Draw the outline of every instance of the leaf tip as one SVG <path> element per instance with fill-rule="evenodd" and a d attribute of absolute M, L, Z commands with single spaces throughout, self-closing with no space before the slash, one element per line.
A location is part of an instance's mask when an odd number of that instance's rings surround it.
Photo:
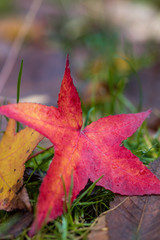
<path fill-rule="evenodd" d="M 147 116 L 145 117 L 149 117 L 152 112 L 152 109 L 151 108 L 146 111 Z"/>
<path fill-rule="evenodd" d="M 67 54 L 66 60 L 66 64 L 65 71 L 70 71 L 70 67 L 69 58 L 69 54 Z"/>
<path fill-rule="evenodd" d="M 30 229 L 27 234 L 28 234 L 29 237 L 32 237 L 37 233 L 38 229 L 37 228 L 37 224 L 34 223 L 36 222 L 33 222 Z"/>

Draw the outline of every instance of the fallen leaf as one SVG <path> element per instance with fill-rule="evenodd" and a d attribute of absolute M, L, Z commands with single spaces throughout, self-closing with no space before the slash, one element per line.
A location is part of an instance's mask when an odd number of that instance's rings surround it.
<path fill-rule="evenodd" d="M 15 132 L 16 126 L 16 121 L 10 118 L 8 125 L 0 143 L 0 210 L 5 210 L 10 211 L 17 208 L 21 209 L 24 208 L 28 208 L 30 211 L 30 205 L 28 195 L 24 186 L 23 185 L 23 176 L 25 167 L 24 164 L 27 160 L 28 157 L 32 152 L 38 143 L 42 140 L 43 136 L 34 130 L 28 127 L 24 129 L 17 133 Z"/>
<path fill-rule="evenodd" d="M 89 240 L 91 239 L 93 240 L 97 239 L 101 240 L 104 239 L 113 240 L 117 239 L 122 240 L 126 239 L 126 235 L 128 240 L 136 239 L 151 240 L 158 240 L 160 235 L 159 221 L 160 217 L 160 196 L 153 195 L 149 196 L 138 196 L 128 197 L 124 196 L 116 195 L 114 201 L 111 203 L 110 210 L 97 219 L 97 224 L 92 228 L 91 232 L 88 237 Z M 150 165 L 152 170 L 159 179 L 160 177 L 160 159 Z M 107 231 L 102 231 L 105 229 Z"/>
<path fill-rule="evenodd" d="M 97 121 L 92 123 L 84 129 L 82 129 L 82 113 L 80 100 L 76 89 L 70 75 L 69 61 L 67 57 L 65 72 L 58 99 L 58 108 L 45 106 L 40 104 L 28 103 L 11 104 L 0 107 L 0 113 L 17 120 L 35 129 L 45 136 L 49 138 L 54 145 L 55 151 L 55 155 L 41 186 L 37 205 L 36 218 L 28 235 L 32 236 L 47 222 L 59 216 L 63 213 L 63 207 L 66 202 L 63 183 L 64 181 L 67 194 L 69 194 L 72 172 L 73 174 L 73 188 L 71 201 L 73 201 L 79 193 L 85 186 L 88 180 L 94 181 L 103 175 L 103 177 L 97 184 L 116 193 L 128 195 L 160 194 L 160 182 L 141 161 L 121 144 L 123 140 L 131 136 L 148 116 L 151 111 L 149 111 L 133 114 L 123 114 L 101 118 Z"/>
<path fill-rule="evenodd" d="M 19 236 L 19 235 L 24 229 L 30 225 L 33 219 L 33 214 L 30 212 L 21 210 L 21 211 L 15 213 L 8 219 L 4 223 L 0 224 L 0 239 L 13 239 Z"/>
<path fill-rule="evenodd" d="M 109 240 L 108 231 L 107 225 L 106 222 L 106 216 L 104 215 L 101 216 L 96 219 L 96 224 L 91 228 L 91 232 L 90 233 L 87 237 L 88 240 Z"/>

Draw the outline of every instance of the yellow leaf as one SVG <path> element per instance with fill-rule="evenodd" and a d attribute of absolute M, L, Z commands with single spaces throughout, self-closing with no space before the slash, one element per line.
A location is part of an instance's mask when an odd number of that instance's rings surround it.
<path fill-rule="evenodd" d="M 16 126 L 16 121 L 10 118 L 8 125 L 0 143 L 0 210 L 5 210 L 10 211 L 17 208 L 21 209 L 26 208 L 30 209 L 30 205 L 28 195 L 24 186 L 23 185 L 23 176 L 25 167 L 24 164 L 27 160 L 28 156 L 29 156 L 40 141 L 42 140 L 43 136 L 39 133 L 32 129 L 27 127 L 16 134 L 16 130 L 15 132 Z"/>

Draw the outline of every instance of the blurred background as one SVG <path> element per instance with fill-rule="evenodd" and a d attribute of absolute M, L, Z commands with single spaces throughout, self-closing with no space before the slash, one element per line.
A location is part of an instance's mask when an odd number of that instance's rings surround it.
<path fill-rule="evenodd" d="M 98 0 L 28 0 L 0 1 L 0 97 L 1 103 L 7 100 L 11 102 L 16 102 L 17 88 L 17 81 L 22 59 L 23 59 L 23 67 L 21 89 L 21 101 L 25 101 L 36 102 L 49 105 L 56 105 L 59 90 L 64 71 L 66 55 L 69 53 L 72 76 L 81 98 L 84 115 L 85 119 L 90 114 L 90 121 L 112 114 L 135 112 L 152 108 L 153 113 L 149 123 L 150 128 L 154 131 L 158 130 L 160 123 L 160 7 L 160 0 Z"/>
<path fill-rule="evenodd" d="M 69 53 L 72 77 L 81 99 L 84 122 L 84 126 L 100 118 L 111 114 L 132 113 L 153 109 L 150 117 L 134 135 L 123 142 L 124 146 L 131 150 L 145 165 L 160 157 L 160 0 L 43 0 L 0 0 L 0 104 L 17 102 L 17 82 L 20 70 L 21 63 L 23 59 L 23 67 L 20 94 L 20 101 L 34 102 L 57 106 L 57 99 L 64 72 L 66 57 Z M 50 163 L 53 155 L 53 149 L 42 153 L 26 162 L 25 181 L 33 205 L 38 194 L 38 185 L 42 178 Z M 91 197 L 91 205 L 89 204 L 87 194 L 87 205 L 82 204 L 82 209 L 79 205 L 75 213 L 78 228 L 82 226 L 81 223 L 87 222 L 86 226 L 90 228 L 89 221 L 93 222 L 95 214 L 108 206 L 108 199 L 105 194 L 94 191 L 99 194 L 100 198 Z M 18 230 L 22 228 L 25 221 L 13 214 L 14 222 L 8 218 L 9 215 L 1 211 L 0 233 L 4 229 L 7 235 L 11 233 L 12 229 L 17 230 L 12 225 L 18 219 L 15 226 L 18 226 Z M 71 231 L 71 236 L 73 232 L 73 225 L 69 226 L 70 221 L 63 219 L 61 228 L 59 222 L 46 230 L 57 228 L 56 232 L 62 234 L 64 227 L 68 230 L 68 225 Z M 0 139 L 7 123 L 6 119 L 0 116 Z M 48 140 L 44 139 L 35 151 L 51 146 Z M 30 177 L 37 175 L 41 179 L 30 181 Z M 92 205 L 94 216 L 88 208 Z M 77 237 L 80 231 L 74 231 Z M 87 214 L 83 213 L 83 206 Z M 11 232 L 7 229 L 11 226 Z"/>

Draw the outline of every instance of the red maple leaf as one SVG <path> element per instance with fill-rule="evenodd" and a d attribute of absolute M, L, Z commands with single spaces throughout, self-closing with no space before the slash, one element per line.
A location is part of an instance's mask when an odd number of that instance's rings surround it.
<path fill-rule="evenodd" d="M 36 217 L 29 234 L 31 236 L 41 228 L 44 223 L 55 218 L 63 213 L 64 195 L 64 190 L 62 176 L 65 183 L 67 195 L 69 192 L 72 172 L 73 174 L 73 189 L 71 202 L 73 201 L 79 193 L 85 186 L 88 180 L 94 181 L 104 174 L 104 176 L 97 184 L 116 193 L 128 195 L 160 194 L 160 182 L 156 176 L 151 173 L 149 169 L 140 162 L 139 159 L 123 146 L 119 146 L 124 140 L 133 134 L 151 112 L 150 110 L 144 112 L 133 114 L 123 114 L 112 116 L 104 117 L 82 129 L 82 113 L 80 100 L 76 89 L 70 75 L 69 61 L 67 57 L 65 72 L 58 99 L 58 108 L 41 105 L 42 104 L 26 103 L 12 104 L 0 107 L 0 113 L 21 122 L 38 131 L 45 136 L 49 138 L 54 145 L 55 150 L 55 154 L 52 162 L 40 188 L 40 192 L 37 205 Z"/>

